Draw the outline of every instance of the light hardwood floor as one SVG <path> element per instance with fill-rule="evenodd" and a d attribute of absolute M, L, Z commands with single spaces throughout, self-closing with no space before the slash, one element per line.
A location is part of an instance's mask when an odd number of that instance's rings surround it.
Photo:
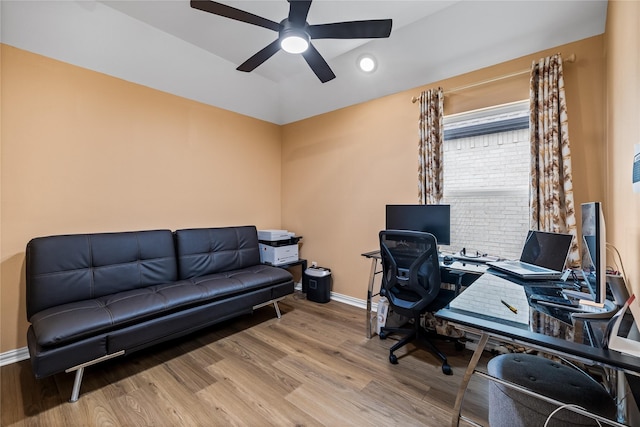
<path fill-rule="evenodd" d="M 64 373 L 35 381 L 28 360 L 1 367 L 1 426 L 10 426 L 307 426 L 448 426 L 458 386 L 471 355 L 469 350 L 456 351 L 452 343 L 442 343 L 439 347 L 448 355 L 454 376 L 443 375 L 438 361 L 428 352 L 417 349 L 399 352 L 399 365 L 390 365 L 387 352 L 394 339 L 365 338 L 364 310 L 336 302 L 321 304 L 306 301 L 299 292 L 279 303 L 284 316 L 278 320 L 272 307 L 261 308 L 254 313 L 213 327 L 194 335 L 86 369 L 79 402 L 68 403 L 74 375 Z M 473 379 L 465 400 L 464 413 L 487 426 L 486 381 Z"/>

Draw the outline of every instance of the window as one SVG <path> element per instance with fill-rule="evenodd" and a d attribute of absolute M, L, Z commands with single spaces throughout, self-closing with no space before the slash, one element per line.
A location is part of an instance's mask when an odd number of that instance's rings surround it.
<path fill-rule="evenodd" d="M 518 258 L 529 227 L 529 174 L 530 160 L 529 137 L 529 105 L 528 100 L 510 104 L 448 116 L 444 120 L 444 148 L 443 152 L 444 186 L 443 203 L 451 205 L 451 251 L 458 251 L 465 246 L 467 254 L 486 253 L 511 258 Z"/>

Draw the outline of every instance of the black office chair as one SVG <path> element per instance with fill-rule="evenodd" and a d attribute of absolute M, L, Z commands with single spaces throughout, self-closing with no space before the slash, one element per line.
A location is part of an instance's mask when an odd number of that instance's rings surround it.
<path fill-rule="evenodd" d="M 436 311 L 446 306 L 455 296 L 455 291 L 441 289 L 441 282 L 436 238 L 431 233 L 399 230 L 384 230 L 379 233 L 383 272 L 381 294 L 387 298 L 390 306 L 395 313 L 413 319 L 412 329 L 382 327 L 379 336 L 384 339 L 391 334 L 407 334 L 390 348 L 389 362 L 397 364 L 398 360 L 394 352 L 408 343 L 416 340 L 434 353 L 442 362 L 442 370 L 444 374 L 451 375 L 452 371 L 445 356 L 433 343 L 430 338 L 435 335 L 427 332 L 420 324 L 421 314 Z"/>

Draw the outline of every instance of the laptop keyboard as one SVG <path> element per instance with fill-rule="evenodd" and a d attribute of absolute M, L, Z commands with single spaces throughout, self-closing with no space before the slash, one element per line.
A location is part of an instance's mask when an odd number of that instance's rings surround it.
<path fill-rule="evenodd" d="M 504 262 L 509 265 L 513 268 L 517 268 L 523 272 L 549 272 L 549 269 L 521 262 L 522 261 L 507 261 L 509 262 Z"/>
<path fill-rule="evenodd" d="M 529 264 L 520 264 L 521 267 L 527 270 L 535 272 L 547 272 L 550 270 L 548 269 L 536 266 Z"/>

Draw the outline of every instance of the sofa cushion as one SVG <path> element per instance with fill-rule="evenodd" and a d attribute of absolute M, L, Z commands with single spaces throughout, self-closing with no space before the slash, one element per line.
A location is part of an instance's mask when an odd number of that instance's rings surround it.
<path fill-rule="evenodd" d="M 153 285 L 177 281 L 177 266 L 173 238 L 171 230 L 154 230 L 148 231 L 69 235 L 42 237 L 33 239 L 28 243 L 26 253 L 27 315 L 29 319 L 39 311 L 64 304 L 82 301 Z"/>
<path fill-rule="evenodd" d="M 144 319 L 156 317 L 190 306 L 195 305 L 251 290 L 291 281 L 291 275 L 286 270 L 264 265 L 257 265 L 245 269 L 126 291 L 91 299 L 64 304 L 41 311 L 32 316 L 31 321 L 37 343 L 42 347 L 63 345 L 100 333 L 117 329 Z"/>
<path fill-rule="evenodd" d="M 229 295 L 235 292 L 239 289 L 246 291 L 277 284 L 292 281 L 292 274 L 281 268 L 258 264 L 243 269 L 191 278 L 189 281 L 199 286 L 206 288 L 210 292 L 215 292 L 217 296 Z"/>
<path fill-rule="evenodd" d="M 239 227 L 207 228 L 177 230 L 175 233 L 179 278 L 185 279 L 241 269 L 247 267 L 260 264 L 260 256 L 256 226 L 241 226 Z"/>

